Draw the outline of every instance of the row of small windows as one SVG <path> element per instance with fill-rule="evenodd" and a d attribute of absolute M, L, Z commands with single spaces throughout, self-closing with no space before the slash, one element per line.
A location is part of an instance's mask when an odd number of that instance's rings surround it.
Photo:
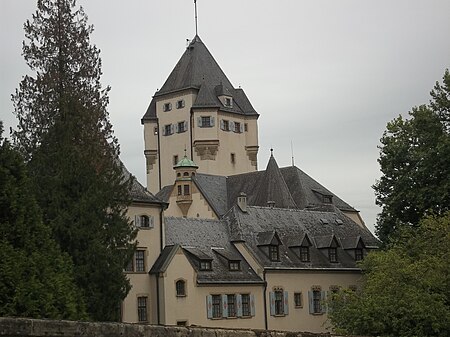
<path fill-rule="evenodd" d="M 241 133 L 245 131 L 247 132 L 248 130 L 248 124 L 246 123 L 242 124 L 241 122 L 237 122 L 225 120 L 221 119 L 223 120 L 220 120 L 220 126 L 221 130 L 226 131 L 231 131 L 237 133 Z"/>
<path fill-rule="evenodd" d="M 290 247 L 295 253 L 301 262 L 310 262 L 310 246 L 302 246 L 298 247 Z M 268 256 L 270 260 L 275 262 L 280 261 L 279 246 L 277 245 L 268 245 Z M 328 247 L 327 250 L 329 262 L 334 263 L 338 263 L 338 255 L 336 247 Z M 353 249 L 354 253 L 354 257 L 355 261 L 360 261 L 364 258 L 363 248 L 357 248 Z"/>
<path fill-rule="evenodd" d="M 280 288 L 269 293 L 270 301 L 270 314 L 273 316 L 285 316 L 289 314 L 289 293 Z M 308 291 L 308 304 L 309 313 L 314 315 L 326 313 L 326 306 L 327 292 L 322 290 L 320 286 L 313 286 L 311 290 Z M 303 294 L 301 291 L 293 292 L 294 309 L 300 309 L 304 307 L 303 302 Z M 340 289 L 338 286 L 330 286 L 329 293 L 338 293 Z M 348 290 L 355 291 L 357 286 L 351 285 Z"/>
<path fill-rule="evenodd" d="M 204 271 L 208 271 L 212 270 L 212 260 L 200 260 L 199 263 L 199 270 Z M 229 271 L 240 271 L 241 269 L 241 265 L 239 260 L 229 260 L 228 263 L 228 267 Z"/>
<path fill-rule="evenodd" d="M 255 316 L 255 303 L 253 294 L 216 294 L 212 295 L 207 295 L 207 318 L 212 319 L 231 318 L 250 317 Z"/>
<path fill-rule="evenodd" d="M 221 130 L 226 131 L 232 131 L 236 133 L 248 132 L 248 123 L 243 123 L 225 120 L 220 120 L 220 126 Z M 181 121 L 174 124 L 167 124 L 163 126 L 162 133 L 165 137 L 176 133 L 185 133 L 188 129 L 188 121 Z M 207 128 L 215 126 L 215 118 L 212 116 L 202 116 L 197 118 L 197 126 L 201 128 Z M 154 134 L 157 135 L 159 130 L 156 127 Z"/>
<path fill-rule="evenodd" d="M 188 122 L 186 121 L 181 121 L 175 124 L 170 124 L 164 125 L 163 130 L 162 129 L 163 136 L 167 136 L 171 135 L 175 133 L 183 133 L 187 131 L 188 127 Z"/>
<path fill-rule="evenodd" d="M 164 103 L 163 107 L 163 111 L 165 112 L 173 110 L 172 109 L 172 103 L 170 102 L 166 102 L 168 103 Z M 176 108 L 179 109 L 184 108 L 185 106 L 185 101 L 183 100 L 178 100 L 176 103 Z"/>

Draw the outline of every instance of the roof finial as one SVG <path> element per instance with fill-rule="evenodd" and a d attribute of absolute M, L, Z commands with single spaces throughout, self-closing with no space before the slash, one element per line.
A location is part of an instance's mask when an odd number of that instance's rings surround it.
<path fill-rule="evenodd" d="M 270 149 L 271 153 L 271 157 L 273 157 L 273 148 Z"/>
<path fill-rule="evenodd" d="M 198 24 L 197 20 L 198 22 L 197 17 L 197 6 L 196 4 L 197 0 L 194 0 L 195 14 L 195 25 L 196 37 L 198 34 Z"/>
<path fill-rule="evenodd" d="M 188 158 L 187 157 L 187 150 L 185 145 L 184 152 L 184 157 Z"/>
<path fill-rule="evenodd" d="M 293 147 L 293 143 L 291 139 L 291 154 L 292 162 L 292 166 L 296 166 L 294 164 L 294 156 Z"/>

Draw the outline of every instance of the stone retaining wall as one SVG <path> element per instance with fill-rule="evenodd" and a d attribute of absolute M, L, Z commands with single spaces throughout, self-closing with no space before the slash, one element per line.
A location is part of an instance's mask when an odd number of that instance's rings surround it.
<path fill-rule="evenodd" d="M 319 334 L 303 332 L 288 332 L 257 330 L 238 330 L 218 329 L 195 327 L 168 327 L 152 325 L 125 324 L 123 323 L 100 323 L 90 322 L 68 321 L 45 320 L 21 318 L 4 318 L 0 317 L 0 337 L 330 337 L 330 334 Z"/>

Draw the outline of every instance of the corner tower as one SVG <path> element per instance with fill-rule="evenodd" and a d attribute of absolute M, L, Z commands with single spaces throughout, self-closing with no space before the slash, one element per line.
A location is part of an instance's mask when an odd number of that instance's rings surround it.
<path fill-rule="evenodd" d="M 183 151 L 187 146 L 187 156 L 198 164 L 198 172 L 224 176 L 257 171 L 258 133 L 257 120 L 259 116 L 242 89 L 233 86 L 199 37 L 195 36 L 160 90 L 155 93 L 146 112 L 141 121 L 144 126 L 144 134 L 147 177 L 147 189 L 154 193 L 158 192 L 162 187 L 174 183 L 175 173 L 171 168 L 178 163 Z"/>

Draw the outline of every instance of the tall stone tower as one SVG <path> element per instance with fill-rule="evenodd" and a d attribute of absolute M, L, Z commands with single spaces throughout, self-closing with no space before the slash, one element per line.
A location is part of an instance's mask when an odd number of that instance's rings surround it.
<path fill-rule="evenodd" d="M 258 133 L 257 120 L 259 116 L 242 89 L 233 86 L 199 37 L 195 36 L 160 90 L 155 93 L 146 112 L 141 121 L 144 126 L 144 134 L 147 175 L 147 189 L 156 194 L 162 187 L 174 183 L 176 174 L 172 167 L 177 164 L 186 150 L 188 157 L 198 165 L 198 172 L 224 176 L 257 171 Z"/>

